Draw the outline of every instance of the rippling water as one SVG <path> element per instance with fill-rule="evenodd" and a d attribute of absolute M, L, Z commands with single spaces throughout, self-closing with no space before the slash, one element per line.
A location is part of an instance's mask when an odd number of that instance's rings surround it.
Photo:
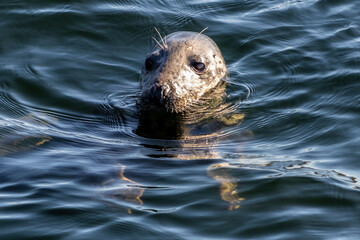
<path fill-rule="evenodd" d="M 357 239 L 360 234 L 360 160 L 360 16 L 360 2 L 355 0 L 261 1 L 204 0 L 200 1 L 142 1 L 98 0 L 84 1 L 5 0 L 0 3 L 0 239 L 310 239 Z M 213 38 L 222 51 L 230 72 L 230 83 L 227 89 L 229 100 L 238 115 L 245 116 L 241 124 L 234 124 L 213 129 L 210 122 L 202 124 L 207 134 L 195 139 L 173 140 L 144 138 L 135 134 L 139 119 L 136 105 L 140 91 L 139 76 L 146 54 L 153 47 L 154 25 L 163 35 L 178 31 L 199 31 L 209 26 L 205 34 Z"/>

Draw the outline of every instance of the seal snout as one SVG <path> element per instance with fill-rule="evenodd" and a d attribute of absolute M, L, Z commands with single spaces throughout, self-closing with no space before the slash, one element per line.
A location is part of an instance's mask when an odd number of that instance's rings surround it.
<path fill-rule="evenodd" d="M 157 86 L 155 85 L 148 91 L 147 96 L 148 100 L 149 100 L 156 105 L 161 105 L 163 101 L 163 88 L 161 86 Z"/>

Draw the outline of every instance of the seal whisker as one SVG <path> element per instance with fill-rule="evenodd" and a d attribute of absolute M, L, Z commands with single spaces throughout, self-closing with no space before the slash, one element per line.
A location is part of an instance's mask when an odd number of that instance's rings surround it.
<path fill-rule="evenodd" d="M 168 48 L 167 47 L 166 43 L 165 43 L 163 38 L 162 37 L 160 33 L 156 27 L 154 27 L 154 28 L 158 34 L 163 44 L 164 49 Z"/>
<path fill-rule="evenodd" d="M 208 29 L 208 27 L 205 28 L 200 32 L 199 33 L 193 40 L 192 43 L 193 45 L 195 41 L 204 31 Z"/>
<path fill-rule="evenodd" d="M 152 37 L 163 50 L 164 48 L 155 37 Z"/>

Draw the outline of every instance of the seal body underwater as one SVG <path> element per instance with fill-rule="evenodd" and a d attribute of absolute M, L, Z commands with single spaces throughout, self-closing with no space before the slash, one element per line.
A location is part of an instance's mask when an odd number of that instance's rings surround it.
<path fill-rule="evenodd" d="M 162 129 L 166 135 L 158 135 L 157 138 L 173 136 L 169 138 L 180 138 L 183 133 L 183 117 L 189 113 L 198 111 L 198 107 L 208 99 L 213 99 L 215 95 L 221 98 L 225 89 L 225 80 L 227 76 L 227 70 L 225 62 L 221 52 L 217 45 L 212 39 L 200 33 L 183 31 L 173 33 L 160 40 L 147 55 L 141 71 L 140 123 L 138 130 L 139 135 L 147 136 L 155 132 L 160 133 Z"/>
<path fill-rule="evenodd" d="M 141 70 L 141 93 L 139 101 L 139 123 L 136 132 L 139 136 L 152 139 L 144 139 L 144 147 L 155 150 L 151 157 L 160 158 L 164 157 L 182 160 L 199 159 L 215 159 L 220 157 L 214 149 L 221 136 L 216 129 L 225 125 L 241 122 L 244 115 L 234 114 L 229 104 L 225 102 L 226 95 L 227 71 L 225 62 L 221 52 L 213 40 L 203 34 L 194 32 L 175 32 L 160 39 L 147 55 Z M 220 197 L 229 203 L 231 209 L 235 209 L 243 199 L 236 194 L 237 184 L 234 178 L 221 169 L 224 165 L 219 164 L 210 166 L 207 170 L 209 176 L 220 182 Z M 124 172 L 125 167 L 123 166 L 120 175 L 120 179 L 127 187 L 116 196 L 121 196 L 128 201 L 144 204 L 141 198 L 145 188 L 139 183 L 125 177 Z M 161 141 L 151 141 L 157 138 Z"/>

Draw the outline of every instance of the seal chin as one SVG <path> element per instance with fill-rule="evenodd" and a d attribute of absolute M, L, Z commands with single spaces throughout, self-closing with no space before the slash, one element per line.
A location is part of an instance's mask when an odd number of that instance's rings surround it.
<path fill-rule="evenodd" d="M 154 86 L 150 88 L 143 91 L 141 98 L 142 101 L 150 104 L 150 103 L 155 106 L 162 106 L 165 101 L 165 97 L 163 93 L 163 88 L 160 86 Z"/>
<path fill-rule="evenodd" d="M 171 113 L 180 113 L 185 112 L 185 109 L 182 104 L 180 104 L 171 100 L 169 96 L 166 96 L 160 93 L 161 89 L 157 88 L 141 95 L 141 107 L 142 109 L 146 109 L 150 111 L 164 112 Z"/>

